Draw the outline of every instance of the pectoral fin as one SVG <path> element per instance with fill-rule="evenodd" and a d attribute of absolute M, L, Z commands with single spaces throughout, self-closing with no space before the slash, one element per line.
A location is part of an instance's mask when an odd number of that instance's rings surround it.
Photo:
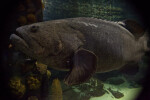
<path fill-rule="evenodd" d="M 65 77 L 64 82 L 68 85 L 74 85 L 82 83 L 89 79 L 95 72 L 96 70 L 97 58 L 95 54 L 94 53 L 84 49 L 82 49 L 78 50 L 75 54 L 73 59 L 73 63 L 72 68 L 67 76 Z"/>

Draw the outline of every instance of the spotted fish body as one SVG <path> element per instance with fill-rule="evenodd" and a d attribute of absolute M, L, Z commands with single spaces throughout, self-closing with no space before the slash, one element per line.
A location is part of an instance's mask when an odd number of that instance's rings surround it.
<path fill-rule="evenodd" d="M 89 18 L 79 17 L 81 18 L 72 18 L 57 20 L 42 22 L 37 23 L 20 27 L 16 29 L 17 34 L 11 34 L 10 38 L 15 47 L 27 55 L 45 64 L 46 64 L 55 69 L 69 71 L 69 72 L 65 79 L 65 83 L 69 85 L 79 84 L 85 81 L 91 77 L 95 72 L 106 72 L 118 69 L 131 62 L 135 62 L 139 61 L 146 51 L 150 50 L 147 46 L 148 37 L 140 26 L 136 22 L 128 20 L 123 22 L 112 22 L 99 19 Z M 134 28 L 138 26 L 138 29 Z"/>

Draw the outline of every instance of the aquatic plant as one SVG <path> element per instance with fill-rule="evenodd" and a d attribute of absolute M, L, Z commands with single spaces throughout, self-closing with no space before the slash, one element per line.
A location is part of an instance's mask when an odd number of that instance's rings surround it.
<path fill-rule="evenodd" d="M 58 79 L 54 79 L 52 83 L 51 90 L 51 100 L 63 100 L 62 90 L 60 82 Z"/>
<path fill-rule="evenodd" d="M 26 89 L 25 85 L 21 83 L 21 79 L 22 78 L 14 77 L 10 79 L 9 86 L 11 90 L 12 94 L 14 94 L 16 97 L 21 98 L 25 93 Z"/>
<path fill-rule="evenodd" d="M 27 84 L 29 89 L 32 90 L 36 90 L 40 88 L 41 84 L 40 80 L 36 77 L 34 76 L 30 76 L 28 77 L 27 78 Z"/>

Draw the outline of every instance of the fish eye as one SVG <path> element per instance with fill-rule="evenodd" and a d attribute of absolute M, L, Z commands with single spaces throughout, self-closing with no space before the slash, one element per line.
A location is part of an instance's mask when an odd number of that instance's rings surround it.
<path fill-rule="evenodd" d="M 30 31 L 35 33 L 36 32 L 38 31 L 39 27 L 40 26 L 34 26 L 36 25 L 32 26 L 31 25 Z"/>

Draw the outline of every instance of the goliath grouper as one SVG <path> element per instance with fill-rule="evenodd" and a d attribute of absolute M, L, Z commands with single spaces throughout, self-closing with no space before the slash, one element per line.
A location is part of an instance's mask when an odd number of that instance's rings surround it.
<path fill-rule="evenodd" d="M 147 37 L 146 33 L 139 24 L 134 21 L 130 20 L 126 20 L 121 22 L 112 22 L 99 19 L 89 18 L 79 17 L 81 18 L 72 18 L 48 21 L 36 23 L 29 25 L 23 26 L 16 29 L 16 34 L 11 34 L 10 39 L 15 48 L 19 50 L 32 58 L 33 58 L 42 63 L 46 64 L 51 67 L 55 69 L 65 71 L 69 71 L 64 80 L 67 85 L 73 85 L 82 83 L 89 79 L 95 72 L 106 72 L 119 69 L 125 65 L 131 62 L 135 62 L 139 61 L 146 51 L 150 50 L 147 46 L 148 37 Z"/>

